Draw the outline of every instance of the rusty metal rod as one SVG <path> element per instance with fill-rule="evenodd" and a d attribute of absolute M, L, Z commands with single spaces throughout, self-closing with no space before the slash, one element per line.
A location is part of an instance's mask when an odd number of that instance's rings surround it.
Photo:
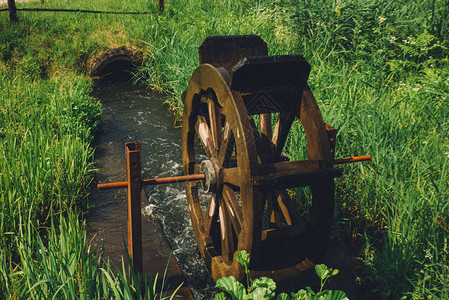
<path fill-rule="evenodd" d="M 364 155 L 366 156 L 361 156 L 351 157 L 336 159 L 334 160 L 334 164 L 343 164 L 357 162 L 366 161 L 371 160 L 371 155 Z"/>
<path fill-rule="evenodd" d="M 205 178 L 205 175 L 201 174 L 193 174 L 195 175 L 191 175 L 172 177 L 161 178 L 149 179 L 143 180 L 142 184 L 143 186 L 148 185 L 154 185 L 172 183 L 181 182 L 194 181 L 201 180 Z"/>
<path fill-rule="evenodd" d="M 175 177 L 171 177 L 148 179 L 142 180 L 141 184 L 142 186 L 151 185 L 155 185 L 171 183 L 193 181 L 202 180 L 206 177 L 202 174 L 195 174 L 193 175 L 179 176 Z M 344 164 L 365 161 L 371 160 L 371 155 L 364 155 L 366 156 L 361 156 L 342 158 L 334 160 L 334 164 L 338 165 L 340 164 Z M 113 183 L 106 183 L 97 185 L 98 190 L 117 188 L 125 188 L 128 186 L 128 182 L 117 182 Z"/>
<path fill-rule="evenodd" d="M 142 180 L 141 184 L 142 186 L 151 185 L 155 185 L 171 183 L 180 182 L 195 181 L 204 179 L 204 175 L 202 174 L 193 174 L 195 175 L 191 175 L 172 177 L 160 178 L 148 179 Z M 114 183 L 110 183 L 98 184 L 97 187 L 100 190 L 104 189 L 121 188 L 125 188 L 128 186 L 128 182 L 118 182 Z"/>

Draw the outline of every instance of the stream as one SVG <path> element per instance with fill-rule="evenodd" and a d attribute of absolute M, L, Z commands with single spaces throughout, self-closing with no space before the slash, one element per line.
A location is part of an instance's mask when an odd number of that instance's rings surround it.
<path fill-rule="evenodd" d="M 182 163 L 181 128 L 175 126 L 175 120 L 168 110 L 168 106 L 163 104 L 163 96 L 143 87 L 121 82 L 105 82 L 98 86 L 93 93 L 94 97 L 101 100 L 103 107 L 103 116 L 94 143 L 99 171 L 95 179 L 99 183 L 126 181 L 125 142 L 142 142 L 142 179 L 180 175 L 182 171 Z M 185 187 L 182 182 L 166 185 L 144 187 L 146 197 L 141 199 L 144 218 L 143 231 L 144 274 L 150 272 L 154 278 L 156 271 L 162 276 L 169 257 L 171 249 L 183 274 L 176 274 L 175 267 L 169 266 L 167 272 L 172 278 L 172 287 L 182 282 L 182 275 L 195 299 L 212 299 L 215 290 L 214 285 L 197 250 L 196 242 L 192 228 L 185 195 Z M 126 189 L 95 192 L 91 195 L 91 202 L 94 206 L 88 217 L 88 237 L 94 245 L 103 246 L 105 255 L 121 269 L 120 257 L 125 255 L 123 241 L 126 236 L 127 213 L 126 208 Z M 158 229 L 159 224 L 163 230 L 163 236 Z"/>

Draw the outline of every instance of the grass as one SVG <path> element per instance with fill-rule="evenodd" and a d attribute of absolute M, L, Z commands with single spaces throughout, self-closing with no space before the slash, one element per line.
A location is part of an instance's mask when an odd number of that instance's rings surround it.
<path fill-rule="evenodd" d="M 302 53 L 313 67 L 309 81 L 325 120 L 338 129 L 337 157 L 372 154 L 372 162 L 343 167 L 346 175 L 337 181 L 337 206 L 335 231 L 362 240 L 366 270 L 361 279 L 376 295 L 394 299 L 403 297 L 417 299 L 428 297 L 448 298 L 449 249 L 448 165 L 449 155 L 449 82 L 448 53 L 449 41 L 448 22 L 449 4 L 447 0 L 401 1 L 330 0 L 316 1 L 283 0 L 273 1 L 219 1 L 193 0 L 181 2 L 167 1 L 164 14 L 157 14 L 157 2 L 143 0 L 128 2 L 112 0 L 91 2 L 54 0 L 45 2 L 44 7 L 140 11 L 149 10 L 155 14 L 140 16 L 120 16 L 53 13 L 19 13 L 20 24 L 9 26 L 6 13 L 1 15 L 0 54 L 0 165 L 2 256 L 0 294 L 17 297 L 38 297 L 37 289 L 54 296 L 60 286 L 71 286 L 71 291 L 89 298 L 82 288 L 90 280 L 99 285 L 112 281 L 101 276 L 116 278 L 112 271 L 92 273 L 91 279 L 80 276 L 75 282 L 50 287 L 50 280 L 62 283 L 62 279 L 52 278 L 57 272 L 33 281 L 25 269 L 41 270 L 38 255 L 41 245 L 36 230 L 44 237 L 42 244 L 63 261 L 67 255 L 50 246 L 52 234 L 64 234 L 58 228 L 65 222 L 83 233 L 83 227 L 71 215 L 77 208 L 86 206 L 86 195 L 93 168 L 89 142 L 100 113 L 99 106 L 88 96 L 92 83 L 85 75 L 84 67 L 89 56 L 109 47 L 133 44 L 147 53 L 147 61 L 136 74 L 137 81 L 164 92 L 175 113 L 182 111 L 181 95 L 198 63 L 197 48 L 205 37 L 211 35 L 258 34 L 268 43 L 270 54 Z M 304 141 L 300 126 L 296 123 L 285 149 L 292 158 L 304 157 Z M 101 256 L 79 256 L 75 260 L 94 266 Z M 20 252 L 25 244 L 30 244 L 29 257 Z M 41 7 L 40 2 L 17 5 Z M 87 245 L 81 243 L 79 249 L 87 254 Z M 67 260 L 57 268 L 67 268 Z M 64 287 L 56 295 L 62 295 Z"/>

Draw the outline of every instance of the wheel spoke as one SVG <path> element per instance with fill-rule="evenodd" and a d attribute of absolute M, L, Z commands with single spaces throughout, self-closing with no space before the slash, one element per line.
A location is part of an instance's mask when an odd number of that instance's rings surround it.
<path fill-rule="evenodd" d="M 210 127 L 213 140 L 215 148 L 220 150 L 220 144 L 222 140 L 222 131 L 221 118 L 220 111 L 219 107 L 215 104 L 213 100 L 209 99 L 208 98 L 207 103 L 210 121 Z"/>
<path fill-rule="evenodd" d="M 197 121 L 195 127 L 197 133 L 200 139 L 207 156 L 210 158 L 216 157 L 217 153 L 217 148 L 215 148 L 212 135 L 211 134 L 205 118 L 202 116 L 198 116 Z"/>
<path fill-rule="evenodd" d="M 290 161 L 280 162 L 268 164 L 264 164 L 259 166 L 259 174 L 263 174 L 263 176 L 268 176 L 272 174 L 278 176 L 288 175 L 291 174 L 313 172 L 322 169 L 322 161 L 316 160 L 301 160 L 297 161 Z"/>
<path fill-rule="evenodd" d="M 289 112 L 285 113 L 280 113 L 277 120 L 274 131 L 272 139 L 272 143 L 274 144 L 275 148 L 271 158 L 273 162 L 274 161 L 278 160 L 281 153 L 285 144 L 288 134 L 293 123 L 295 116 L 294 112 Z"/>
<path fill-rule="evenodd" d="M 234 192 L 229 186 L 225 185 L 223 187 L 223 198 L 231 217 L 231 221 L 235 231 L 238 236 L 240 232 L 242 227 L 243 221 L 243 215 L 242 210 L 238 202 L 238 200 Z"/>
<path fill-rule="evenodd" d="M 217 212 L 218 203 L 217 194 L 213 193 L 209 202 L 206 214 L 204 216 L 204 227 L 203 229 L 206 235 L 210 235 L 211 230 L 213 225 L 216 220 Z"/>
<path fill-rule="evenodd" d="M 226 183 L 233 185 L 237 187 L 240 187 L 240 176 L 239 169 L 235 167 L 236 168 L 224 168 L 222 169 L 223 175 L 223 182 Z"/>
<path fill-rule="evenodd" d="M 272 139 L 272 135 L 271 118 L 271 114 L 267 113 L 268 114 L 260 114 L 259 118 L 261 132 L 270 142 Z"/>
<path fill-rule="evenodd" d="M 268 230 L 275 228 L 280 228 L 281 226 L 281 221 L 280 217 L 279 208 L 276 202 L 277 195 L 273 192 L 270 191 L 265 194 L 263 198 L 264 202 L 264 214 L 267 221 L 267 224 L 263 224 L 267 227 L 267 231 Z"/>
<path fill-rule="evenodd" d="M 231 222 L 228 210 L 225 207 L 224 203 L 222 202 L 219 207 L 219 211 L 220 227 L 221 236 L 222 256 L 225 263 L 229 264 L 233 261 L 234 247 L 233 233 L 232 231 Z"/>
<path fill-rule="evenodd" d="M 262 119 L 260 119 L 260 126 L 261 124 L 260 133 L 254 120 L 252 119 L 250 120 L 256 145 L 258 160 L 259 164 L 262 163 L 267 163 L 272 162 L 272 154 L 274 151 L 274 146 L 271 139 L 271 118 L 270 114 L 262 114 L 258 116 Z M 270 125 L 267 123 L 270 122 Z M 270 136 L 270 138 L 267 137 Z"/>
<path fill-rule="evenodd" d="M 293 225 L 301 223 L 302 219 L 298 212 L 296 208 L 296 203 L 293 201 L 285 190 L 282 190 L 277 193 L 277 202 L 281 210 L 287 225 Z"/>
<path fill-rule="evenodd" d="M 274 192 L 271 192 L 267 200 L 268 204 L 269 202 L 269 207 L 271 207 L 270 222 L 270 223 L 275 224 L 276 227 L 281 227 L 280 209 L 276 200 L 278 200 L 275 198 L 277 198 Z"/>
<path fill-rule="evenodd" d="M 218 161 L 219 167 L 222 167 L 225 161 L 229 160 L 229 159 L 232 154 L 232 152 L 234 144 L 234 137 L 231 130 L 229 122 L 225 122 L 224 130 L 222 136 L 222 140 L 220 144 Z"/>

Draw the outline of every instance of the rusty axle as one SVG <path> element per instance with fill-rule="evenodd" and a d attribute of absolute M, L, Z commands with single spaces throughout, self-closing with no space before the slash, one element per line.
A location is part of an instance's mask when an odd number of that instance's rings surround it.
<path fill-rule="evenodd" d="M 206 176 L 202 174 L 195 174 L 191 175 L 172 177 L 146 179 L 141 181 L 141 186 L 152 185 L 166 184 L 171 183 L 182 182 L 203 180 Z M 335 165 L 366 161 L 371 160 L 371 155 L 366 155 L 364 156 L 360 156 L 335 159 L 334 162 Z M 98 190 L 110 189 L 117 188 L 124 188 L 128 187 L 128 181 L 123 182 L 107 183 L 97 185 Z"/>
<path fill-rule="evenodd" d="M 157 178 L 151 179 L 147 179 L 143 180 L 142 179 L 141 186 L 152 185 L 156 185 L 163 184 L 180 182 L 195 181 L 204 179 L 204 175 L 202 174 L 196 174 L 194 175 L 181 176 L 173 177 Z M 97 187 L 99 190 L 117 188 L 125 188 L 128 186 L 128 182 L 124 182 L 106 183 L 102 184 L 98 184 Z"/>

